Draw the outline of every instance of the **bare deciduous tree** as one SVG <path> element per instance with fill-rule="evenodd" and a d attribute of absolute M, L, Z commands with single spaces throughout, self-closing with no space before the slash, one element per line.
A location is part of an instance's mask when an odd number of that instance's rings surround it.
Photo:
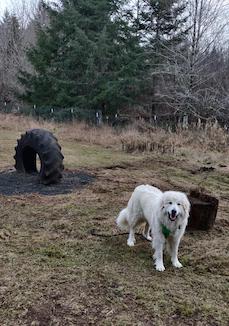
<path fill-rule="evenodd" d="M 29 64 L 26 56 L 26 52 L 29 47 L 35 43 L 36 39 L 35 32 L 36 24 L 44 25 L 48 25 L 48 17 L 46 13 L 43 9 L 43 2 L 38 0 L 32 0 L 29 2 L 25 0 L 18 1 L 12 0 L 11 2 L 10 13 L 7 9 L 3 17 L 0 21 L 0 98 L 2 103 L 6 103 L 10 102 L 15 105 L 18 102 L 16 94 L 22 92 L 22 87 L 17 78 L 18 74 L 20 70 L 31 72 L 32 68 Z"/>
<path fill-rule="evenodd" d="M 228 98 L 229 84 L 225 72 L 228 68 L 228 48 L 225 47 L 226 40 L 224 31 L 228 28 L 228 23 L 223 20 L 222 15 L 227 8 L 224 1 L 202 0 L 192 0 L 188 2 L 189 16 L 188 23 L 190 27 L 186 42 L 181 45 L 183 46 L 166 48 L 161 57 L 161 63 L 153 73 L 158 76 L 157 93 L 157 100 L 168 108 L 168 112 L 178 112 L 206 119 L 214 117 L 226 122 L 228 113 Z"/>

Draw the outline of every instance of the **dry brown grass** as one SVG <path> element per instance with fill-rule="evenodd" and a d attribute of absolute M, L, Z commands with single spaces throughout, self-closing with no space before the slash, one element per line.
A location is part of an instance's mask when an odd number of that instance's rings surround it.
<path fill-rule="evenodd" d="M 60 125 L 35 122 L 28 118 L 9 116 L 1 116 L 1 168 L 6 169 L 11 163 L 10 159 L 14 154 L 8 152 L 15 142 L 18 133 L 34 127 L 44 127 L 56 133 L 64 150 L 66 165 L 74 169 L 79 169 L 77 156 L 81 157 L 83 169 L 95 176 L 95 182 L 66 195 L 46 196 L 35 194 L 7 196 L 0 195 L 1 216 L 0 223 L 0 254 L 2 263 L 0 267 L 0 325 L 8 326 L 41 325 L 47 326 L 94 325 L 114 325 L 133 326 L 137 325 L 178 326 L 200 325 L 205 326 L 227 326 L 228 316 L 228 230 L 229 200 L 228 191 L 229 173 L 217 165 L 219 156 L 215 156 L 216 169 L 208 174 L 204 186 L 220 198 L 220 205 L 214 229 L 208 232 L 188 232 L 182 241 L 180 249 L 180 258 L 185 267 L 180 270 L 174 270 L 166 256 L 166 271 L 158 274 L 153 267 L 151 245 L 138 237 L 136 246 L 132 248 L 127 247 L 125 235 L 102 237 L 91 236 L 90 230 L 95 229 L 101 233 L 111 235 L 119 232 L 115 226 L 115 216 L 126 203 L 136 184 L 149 183 L 164 189 L 181 189 L 186 191 L 191 187 L 199 185 L 204 173 L 200 169 L 200 150 L 196 160 L 193 155 L 194 135 L 185 156 L 176 155 L 176 150 L 173 156 L 159 155 L 155 152 L 146 155 L 124 153 L 117 149 L 121 144 L 123 138 L 148 137 L 147 133 L 133 130 L 117 133 L 107 127 L 96 129 L 80 124 Z M 152 132 L 155 142 L 167 143 L 168 133 L 164 131 Z M 176 147 L 186 143 L 188 139 L 182 139 L 183 131 L 173 135 Z M 117 155 L 126 159 L 127 164 L 117 165 Z M 103 158 L 92 165 L 92 154 Z M 107 167 L 102 167 L 105 161 Z M 134 160 L 137 155 L 140 159 Z"/>
<path fill-rule="evenodd" d="M 229 143 L 229 134 L 217 125 L 208 123 L 203 128 L 192 127 L 185 129 L 177 128 L 176 132 L 173 132 L 159 128 L 155 128 L 142 124 L 137 124 L 128 127 L 122 130 L 118 130 L 106 125 L 99 127 L 89 125 L 83 122 L 76 122 L 59 124 L 42 120 L 37 121 L 29 117 L 25 117 L 9 114 L 0 114 L 0 128 L 17 131 L 26 130 L 33 128 L 42 128 L 57 132 L 62 139 L 96 145 L 100 145 L 106 148 L 111 147 L 121 149 L 127 152 L 149 152 L 174 153 L 182 147 L 197 149 L 204 151 L 212 151 L 223 152 L 228 151 Z"/>
<path fill-rule="evenodd" d="M 79 142 L 83 142 L 88 144 L 101 145 L 107 147 L 116 146 L 120 144 L 120 135 L 112 128 L 106 125 L 100 126 L 102 127 L 91 126 L 83 122 L 75 122 L 67 124 L 59 124 L 59 135 L 63 137 L 63 138 L 67 138 Z"/>
<path fill-rule="evenodd" d="M 153 131 L 147 132 L 141 132 L 134 128 L 132 128 L 123 132 L 120 137 L 122 145 L 122 150 L 129 152 L 153 152 L 170 153 L 174 153 L 175 149 L 177 145 L 177 136 L 175 133 L 171 133 L 162 129 L 157 129 Z"/>
<path fill-rule="evenodd" d="M 209 123 L 202 128 L 191 128 L 187 130 L 178 129 L 176 133 L 179 140 L 179 144 L 185 146 L 185 145 L 194 148 L 200 149 L 206 151 L 214 151 L 223 152 L 228 150 L 229 144 L 229 134 L 219 126 L 215 124 Z"/>
<path fill-rule="evenodd" d="M 56 129 L 55 128 L 55 124 L 53 123 L 42 120 L 39 121 L 32 118 L 32 117 L 16 115 L 12 114 L 4 114 L 0 113 L 0 128 L 3 129 L 16 131 L 16 132 L 30 129 L 35 128 L 42 128 L 52 130 Z"/>
<path fill-rule="evenodd" d="M 60 135 L 74 140 L 91 144 L 101 145 L 105 147 L 113 147 L 120 148 L 127 152 L 152 152 L 173 153 L 183 147 L 188 147 L 202 150 L 203 151 L 214 151 L 223 152 L 228 150 L 229 144 L 229 135 L 221 128 L 213 124 L 208 124 L 203 128 L 177 129 L 177 131 L 173 132 L 159 128 L 154 128 L 145 126 L 144 131 L 142 126 L 134 125 L 120 131 L 105 125 L 98 128 L 82 123 L 75 122 L 68 125 L 61 125 L 60 131 Z"/>

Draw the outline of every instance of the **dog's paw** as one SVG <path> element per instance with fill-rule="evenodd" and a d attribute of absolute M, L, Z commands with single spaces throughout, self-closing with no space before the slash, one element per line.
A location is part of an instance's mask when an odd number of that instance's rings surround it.
<path fill-rule="evenodd" d="M 156 270 L 162 272 L 166 269 L 165 268 L 163 264 L 156 264 Z"/>
<path fill-rule="evenodd" d="M 151 236 L 147 235 L 144 233 L 142 234 L 145 239 L 149 241 L 152 241 L 153 240 Z"/>
<path fill-rule="evenodd" d="M 178 260 L 174 262 L 173 261 L 173 266 L 177 268 L 182 268 L 183 266 Z"/>
<path fill-rule="evenodd" d="M 127 239 L 129 240 L 127 240 L 127 244 L 129 247 L 133 247 L 135 245 L 135 241 Z"/>

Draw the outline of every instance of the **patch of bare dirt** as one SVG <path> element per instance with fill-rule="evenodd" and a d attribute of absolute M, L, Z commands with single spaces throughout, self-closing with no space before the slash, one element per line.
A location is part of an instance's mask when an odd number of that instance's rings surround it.
<path fill-rule="evenodd" d="M 8 196 L 15 195 L 36 193 L 44 195 L 54 195 L 65 194 L 69 193 L 86 185 L 94 181 L 94 176 L 86 172 L 80 171 L 64 171 L 63 176 L 60 183 L 52 184 L 47 186 L 40 183 L 38 178 L 38 174 L 27 174 L 19 173 L 14 170 L 9 170 L 0 172 L 0 194 Z"/>

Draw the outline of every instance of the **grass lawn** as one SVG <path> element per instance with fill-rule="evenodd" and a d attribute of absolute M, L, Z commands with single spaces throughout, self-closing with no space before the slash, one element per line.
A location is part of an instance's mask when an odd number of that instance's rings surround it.
<path fill-rule="evenodd" d="M 146 154 L 125 154 L 117 147 L 109 147 L 77 141 L 60 131 L 57 126 L 47 126 L 57 134 L 65 156 L 65 165 L 67 169 L 83 169 L 96 177 L 93 182 L 66 195 L 46 196 L 33 193 L 26 195 L 0 196 L 1 213 L 0 226 L 0 325 L 6 326 L 29 325 L 37 326 L 60 325 L 207 325 L 228 325 L 229 315 L 228 303 L 229 295 L 229 242 L 228 238 L 229 224 L 229 162 L 224 159 L 224 167 L 220 166 L 222 155 L 215 153 L 181 152 L 172 155 Z M 142 183 L 148 183 L 164 189 L 180 189 L 186 191 L 193 187 L 201 186 L 218 197 L 221 201 L 214 229 L 208 232 L 199 231 L 186 233 L 180 245 L 180 259 L 185 267 L 179 271 L 172 267 L 168 258 L 165 259 L 166 270 L 162 274 L 153 268 L 151 244 L 138 236 L 136 247 L 130 248 L 126 246 L 127 235 L 116 235 L 121 232 L 115 227 L 115 218 L 121 208 L 125 206 L 129 197 L 135 186 Z M 26 122 L 16 127 L 7 120 L 1 122 L 0 170 L 3 171 L 13 166 L 14 145 L 21 132 L 26 131 Z M 199 167 L 209 162 L 216 168 L 210 172 L 200 172 Z M 110 237 L 98 237 L 91 234 L 93 229 Z"/>

